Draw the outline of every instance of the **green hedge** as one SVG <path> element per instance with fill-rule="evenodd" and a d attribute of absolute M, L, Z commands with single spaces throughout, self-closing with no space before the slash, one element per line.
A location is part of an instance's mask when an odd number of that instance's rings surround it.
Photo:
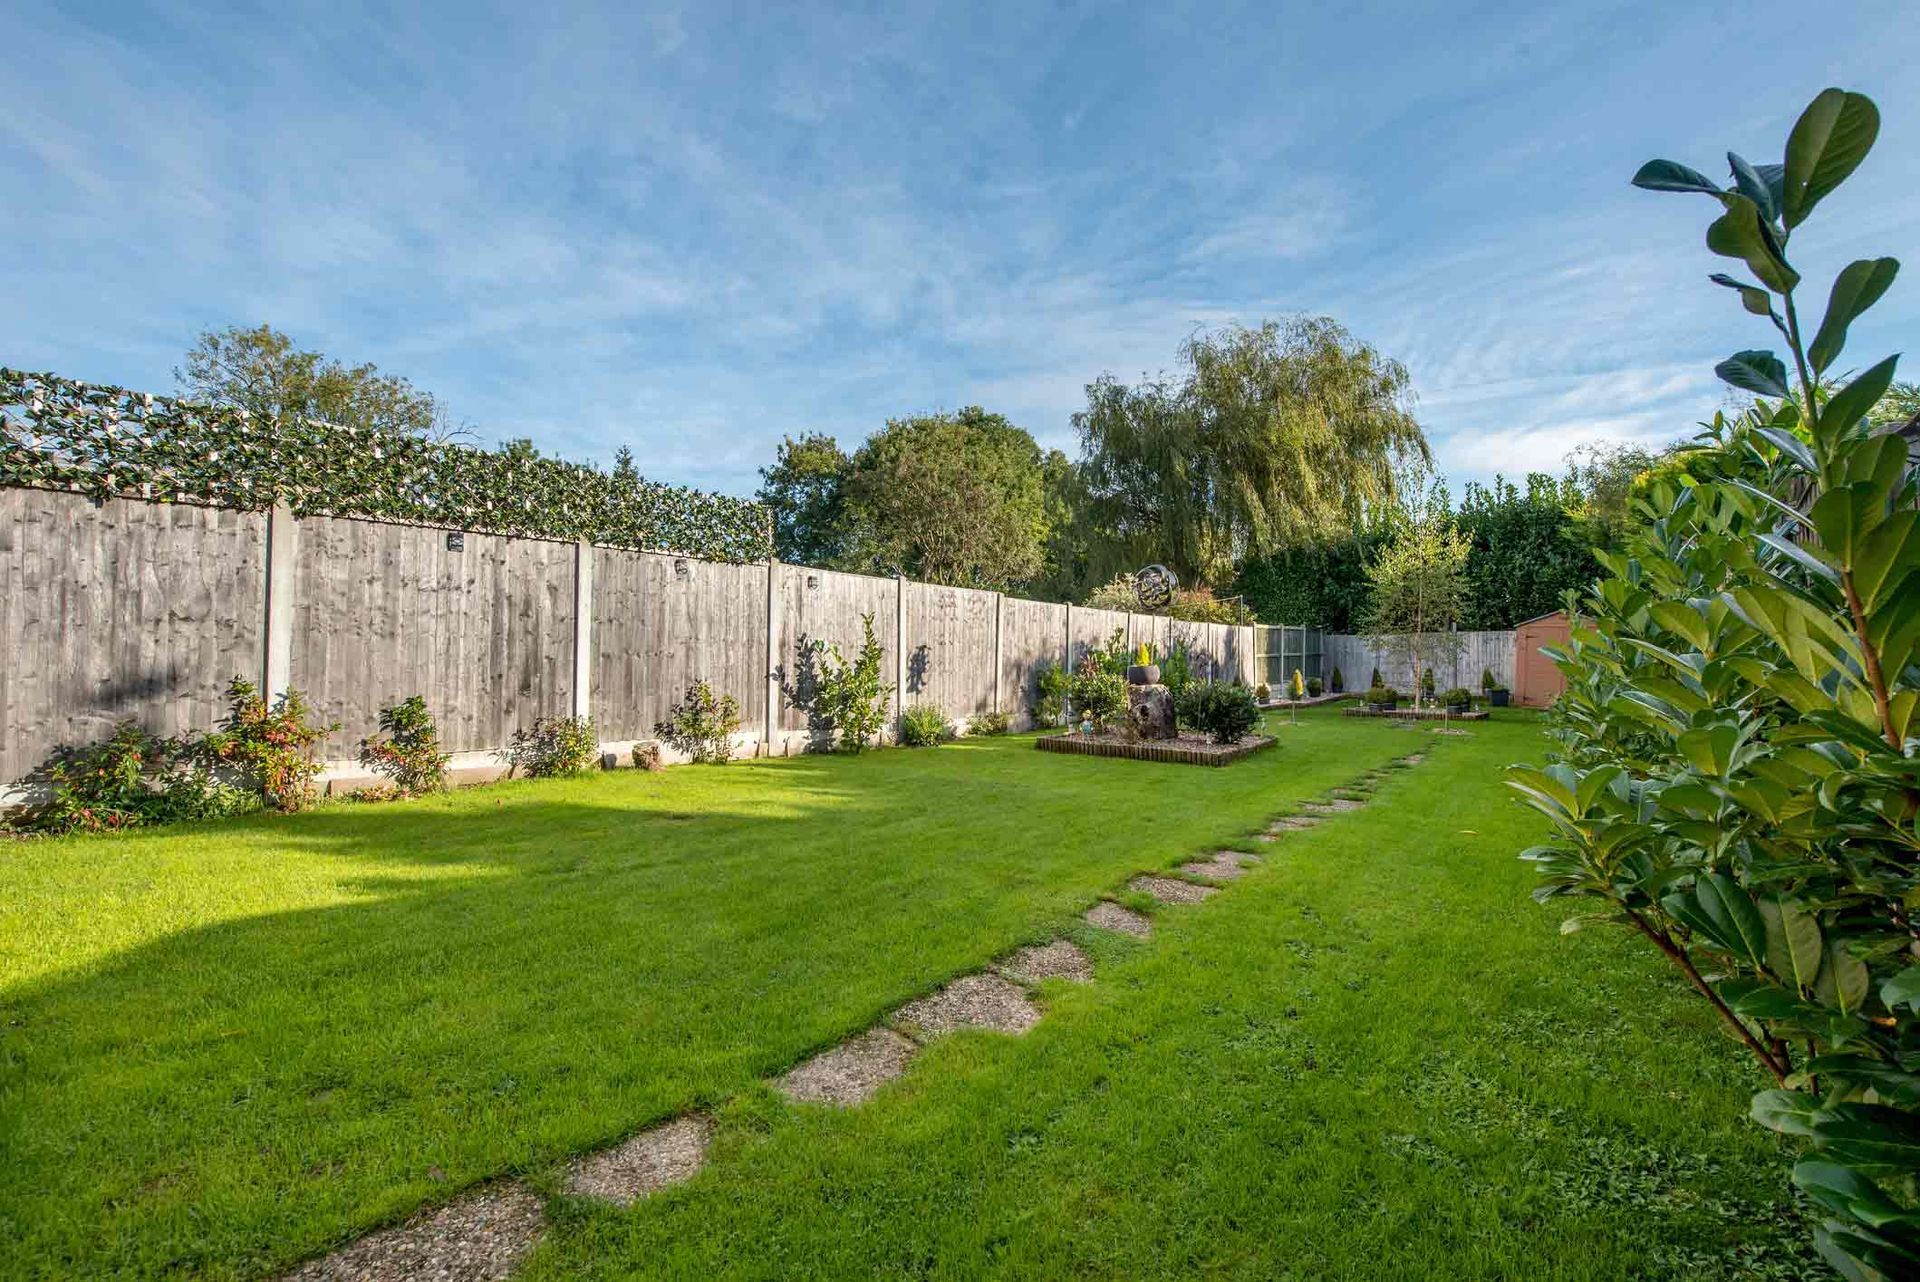
<path fill-rule="evenodd" d="M 576 540 L 738 562 L 764 559 L 771 554 L 768 514 L 758 503 L 647 481 L 624 465 L 611 473 L 557 459 L 524 457 L 304 420 L 292 423 L 256 422 L 244 411 L 0 367 L 0 484 L 77 491 L 97 498 L 124 497 L 262 511 L 282 499 L 298 514 L 362 517 L 518 536 Z"/>

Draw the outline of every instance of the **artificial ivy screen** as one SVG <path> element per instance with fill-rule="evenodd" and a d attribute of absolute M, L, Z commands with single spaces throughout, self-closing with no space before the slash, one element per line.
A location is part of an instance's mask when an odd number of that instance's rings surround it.
<path fill-rule="evenodd" d="M 767 511 L 757 503 L 649 481 L 624 467 L 611 473 L 557 459 L 525 457 L 312 421 L 263 422 L 236 408 L 207 405 L 0 367 L 0 484 L 75 491 L 98 498 L 129 497 L 260 511 L 284 500 L 296 514 L 362 517 L 526 537 L 578 540 L 737 562 L 765 559 L 772 554 Z"/>

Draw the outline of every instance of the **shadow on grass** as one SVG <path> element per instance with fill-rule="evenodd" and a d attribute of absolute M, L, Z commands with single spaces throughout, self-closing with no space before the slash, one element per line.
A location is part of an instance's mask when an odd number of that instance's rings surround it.
<path fill-rule="evenodd" d="M 123 838 L 117 852 L 239 840 L 251 860 L 346 860 L 333 882 L 349 899 L 183 929 L 73 971 L 17 986 L 0 1005 L 1 1276 L 240 1274 L 278 1267 L 476 1180 L 543 1166 L 662 1116 L 719 1101 L 872 1020 L 903 999 L 1060 925 L 1124 874 L 1181 858 L 1266 814 L 1279 781 L 1271 766 L 1172 774 L 1148 763 L 1054 760 L 1019 739 L 927 751 L 744 763 L 720 769 L 528 782 L 399 805 L 333 805 L 308 814 Z M 86 860 L 88 843 L 48 843 L 34 858 Z M 1314 771 L 1349 771 L 1337 757 L 1315 761 Z"/>

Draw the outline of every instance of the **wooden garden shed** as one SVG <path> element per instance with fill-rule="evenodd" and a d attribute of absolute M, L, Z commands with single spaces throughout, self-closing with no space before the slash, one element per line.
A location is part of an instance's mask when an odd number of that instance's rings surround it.
<path fill-rule="evenodd" d="M 1570 637 L 1570 621 L 1566 611 L 1556 611 L 1522 622 L 1514 630 L 1513 702 L 1523 706 L 1546 707 L 1565 689 L 1564 676 L 1550 658 L 1540 652 L 1543 645 L 1567 643 Z"/>

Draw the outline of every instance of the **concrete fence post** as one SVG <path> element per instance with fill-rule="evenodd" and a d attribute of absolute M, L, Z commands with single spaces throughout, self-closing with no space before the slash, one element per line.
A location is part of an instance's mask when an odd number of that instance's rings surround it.
<path fill-rule="evenodd" d="M 592 715 L 591 683 L 592 679 L 593 563 L 593 547 L 589 542 L 583 540 L 575 542 L 572 686 L 572 716 L 585 719 Z"/>
<path fill-rule="evenodd" d="M 765 647 L 766 683 L 766 705 L 763 734 L 763 756 L 774 756 L 780 720 L 780 683 L 777 671 L 780 657 L 778 650 L 781 564 L 777 557 L 770 557 L 767 564 L 766 628 Z"/>
<path fill-rule="evenodd" d="M 896 575 L 895 711 L 895 742 L 902 740 L 906 708 L 907 660 L 906 652 L 907 630 L 907 581 L 904 574 Z"/>
<path fill-rule="evenodd" d="M 1004 593 L 995 592 L 993 660 L 993 696 L 992 711 L 997 714 L 1002 710 L 1002 667 L 1004 620 Z"/>
<path fill-rule="evenodd" d="M 291 664 L 295 568 L 298 542 L 298 523 L 289 505 L 278 501 L 267 513 L 267 544 L 264 659 L 262 678 L 262 696 L 271 701 L 283 695 L 291 686 Z"/>

